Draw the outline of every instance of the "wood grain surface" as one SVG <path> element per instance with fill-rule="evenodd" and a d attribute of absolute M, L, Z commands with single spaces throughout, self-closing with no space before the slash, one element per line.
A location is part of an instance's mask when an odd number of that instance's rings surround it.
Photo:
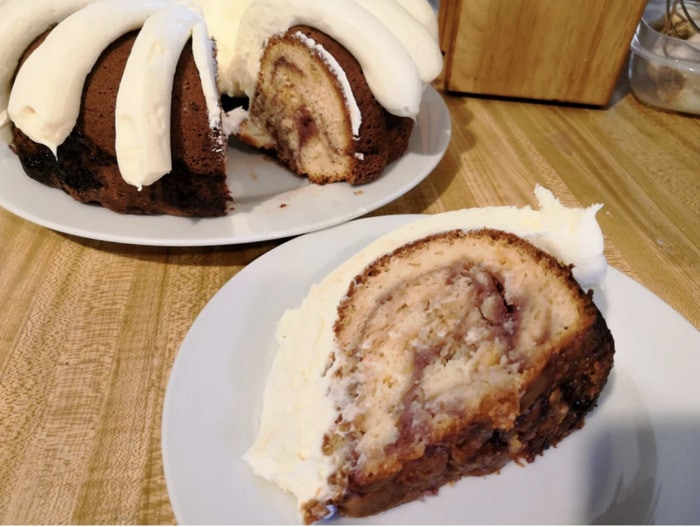
<path fill-rule="evenodd" d="M 627 0 L 622 3 L 603 0 L 451 0 L 440 3 L 441 46 L 445 54 L 444 78 L 447 89 L 468 93 L 602 105 L 608 103 L 621 67 L 627 55 L 630 42 L 648 0 Z"/>
<path fill-rule="evenodd" d="M 204 305 L 228 279 L 262 254 L 284 241 L 204 248 L 168 248 L 131 246 L 83 239 L 41 228 L 0 208 L 0 522 L 4 524 L 171 524 L 175 522 L 165 483 L 161 455 L 161 412 L 170 370 L 185 335 Z M 443 94 L 453 120 L 452 140 L 447 153 L 431 175 L 415 189 L 370 215 L 441 212 L 471 206 L 533 203 L 532 191 L 537 182 L 548 187 L 567 205 L 605 204 L 597 216 L 604 232 L 609 262 L 650 289 L 700 329 L 700 119 L 659 111 L 639 104 L 630 93 L 624 72 L 608 107 L 591 108 Z"/>

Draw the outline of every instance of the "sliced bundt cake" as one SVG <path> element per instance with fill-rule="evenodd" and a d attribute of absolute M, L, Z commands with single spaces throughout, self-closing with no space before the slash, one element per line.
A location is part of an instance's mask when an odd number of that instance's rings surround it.
<path fill-rule="evenodd" d="M 339 416 L 324 440 L 325 453 L 342 461 L 330 478 L 338 492 L 330 502 L 348 516 L 366 516 L 435 491 L 442 485 L 468 475 L 482 475 L 496 471 L 510 460 L 534 461 L 535 457 L 583 425 L 583 416 L 593 408 L 611 370 L 614 346 L 611 334 L 589 295 L 583 292 L 568 268 L 521 238 L 496 230 L 464 231 L 458 230 L 427 237 L 402 247 L 372 263 L 352 284 L 340 305 L 334 330 L 337 346 L 329 366 L 331 393 Z"/>
<path fill-rule="evenodd" d="M 99 204 L 118 212 L 191 216 L 220 216 L 228 212 L 231 199 L 226 182 L 227 133 L 234 132 L 247 143 L 275 154 L 284 165 L 315 183 L 344 181 L 355 184 L 370 182 L 381 174 L 385 166 L 405 152 L 425 86 L 436 77 L 442 66 L 434 13 L 425 0 L 373 2 L 362 0 L 243 0 L 234 3 L 217 0 L 66 0 L 62 2 L 9 0 L 0 6 L 0 52 L 6 60 L 0 68 L 0 135 L 10 143 L 27 173 L 36 180 L 64 190 L 79 201 Z M 249 98 L 249 111 L 236 107 L 223 124 L 220 94 Z M 220 46 L 222 63 L 218 63 L 215 46 Z"/>
<path fill-rule="evenodd" d="M 352 184 L 367 183 L 377 178 L 387 165 L 405 152 L 420 105 L 422 91 L 441 71 L 442 59 L 432 24 L 436 17 L 424 2 L 379 2 L 340 0 L 330 3 L 323 0 L 266 0 L 251 4 L 240 21 L 238 45 L 239 55 L 233 61 L 242 90 L 250 97 L 249 111 L 236 130 L 238 137 L 250 145 L 270 152 L 293 171 L 315 183 L 345 181 Z"/>

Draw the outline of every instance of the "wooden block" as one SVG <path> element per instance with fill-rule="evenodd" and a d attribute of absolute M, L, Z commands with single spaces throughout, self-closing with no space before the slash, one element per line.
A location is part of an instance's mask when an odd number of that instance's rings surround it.
<path fill-rule="evenodd" d="M 445 89 L 451 91 L 498 96 L 568 102 L 603 106 L 609 101 L 622 66 L 627 56 L 631 40 L 647 0 L 441 0 L 439 15 L 441 45 L 445 58 L 443 76 Z"/>

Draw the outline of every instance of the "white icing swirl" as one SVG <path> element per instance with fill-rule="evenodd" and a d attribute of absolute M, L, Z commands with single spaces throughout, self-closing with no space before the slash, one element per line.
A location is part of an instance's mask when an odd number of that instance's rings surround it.
<path fill-rule="evenodd" d="M 428 28 L 409 11 L 403 7 L 395 0 L 355 0 L 355 2 L 369 11 L 388 28 L 407 50 L 417 66 L 422 82 L 427 85 L 440 74 L 442 67 L 442 55 L 436 39 Z"/>
<path fill-rule="evenodd" d="M 237 42 L 239 26 L 239 22 L 244 12 L 253 0 L 194 0 L 200 5 L 210 33 L 216 42 L 218 69 L 218 80 L 220 92 L 231 96 L 238 96 L 244 94 L 233 70 L 235 57 L 237 49 Z"/>
<path fill-rule="evenodd" d="M 12 138 L 10 126 L 10 120 L 7 110 L 11 87 L 12 79 L 20 59 L 27 48 L 38 36 L 50 27 L 78 9 L 82 8 L 93 0 L 63 0 L 59 2 L 55 0 L 10 0 L 0 6 L 0 56 L 2 60 L 0 64 L 0 139 L 10 142 Z"/>
<path fill-rule="evenodd" d="M 173 5 L 157 11 L 145 21 L 135 41 L 125 68 L 117 95 L 115 115 L 116 131 L 116 153 L 121 174 L 125 181 L 141 189 L 145 185 L 150 185 L 172 170 L 172 162 L 170 138 L 171 120 L 171 103 L 175 70 L 182 51 L 191 35 L 200 38 L 193 38 L 193 48 L 203 48 L 203 53 L 211 53 L 211 49 L 206 49 L 206 42 L 210 42 L 203 20 L 186 6 Z M 202 78 L 203 85 L 210 87 L 208 91 L 218 93 L 210 75 Z M 210 125 L 220 126 L 220 114 L 210 114 Z"/>
<path fill-rule="evenodd" d="M 414 118 L 418 113 L 422 96 L 423 86 L 416 63 L 399 39 L 376 17 L 353 0 L 259 0 L 251 4 L 240 21 L 238 31 L 235 62 L 231 70 L 238 79 L 242 90 L 251 98 L 254 93 L 261 55 L 266 41 L 271 36 L 284 31 L 294 25 L 309 25 L 331 36 L 346 48 L 359 61 L 369 87 L 377 100 L 389 112 L 396 115 Z M 436 46 L 435 41 L 430 37 L 425 45 Z"/>

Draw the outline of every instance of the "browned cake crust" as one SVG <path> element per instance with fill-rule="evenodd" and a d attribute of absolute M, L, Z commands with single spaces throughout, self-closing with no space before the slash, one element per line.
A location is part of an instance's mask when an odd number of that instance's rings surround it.
<path fill-rule="evenodd" d="M 397 159 L 406 151 L 413 126 L 412 119 L 392 116 L 376 101 L 367 84 L 358 61 L 342 46 L 323 32 L 304 26 L 294 26 L 282 35 L 271 38 L 263 54 L 256 91 L 251 103 L 249 119 L 241 124 L 239 138 L 250 145 L 272 153 L 291 170 L 315 183 L 321 184 L 338 181 L 360 184 L 372 181 L 380 176 L 387 164 Z M 334 57 L 346 74 L 362 117 L 358 136 L 353 138 L 349 115 L 340 84 L 328 65 L 320 55 L 295 36 L 298 31 L 321 46 Z"/>
<path fill-rule="evenodd" d="M 466 476 L 495 473 L 509 461 L 530 462 L 584 424 L 584 416 L 594 408 L 613 365 L 614 340 L 592 298 L 592 294 L 583 292 L 568 268 L 521 238 L 492 229 L 471 232 L 455 231 L 431 236 L 403 247 L 377 260 L 355 279 L 341 305 L 335 331 L 343 364 L 334 372 L 338 379 L 354 379 L 349 388 L 353 401 L 370 394 L 350 418 L 342 417 L 345 409 L 340 407 L 337 428 L 326 436 L 325 454 L 345 450 L 349 462 L 331 478 L 340 491 L 332 503 L 342 515 L 359 517 L 374 514 L 438 490 L 443 485 Z M 392 373 L 410 369 L 410 381 L 400 394 L 394 410 L 378 417 L 395 421 L 400 434 L 394 441 L 360 447 L 363 436 L 374 433 L 366 423 L 377 417 L 374 409 L 394 394 L 385 387 L 393 382 Z M 469 381 L 460 382 L 461 373 L 451 377 L 453 385 L 439 376 L 460 361 L 475 363 Z M 307 503 L 304 518 L 309 523 L 324 517 L 324 503 Z M 394 353 L 386 343 L 397 334 L 410 335 Z M 356 376 L 363 367 L 373 373 Z"/>
<path fill-rule="evenodd" d="M 105 50 L 88 77 L 83 93 L 81 108 L 76 126 L 65 142 L 58 147 L 58 161 L 47 147 L 35 143 L 15 127 L 13 150 L 18 156 L 26 173 L 43 184 L 62 189 L 78 201 L 86 203 L 97 203 L 116 212 L 142 214 L 166 214 L 182 216 L 221 216 L 227 213 L 231 197 L 227 186 L 225 168 L 226 140 L 222 130 L 212 131 L 209 126 L 205 100 L 190 44 L 185 47 L 178 63 L 175 76 L 171 118 L 171 145 L 174 170 L 151 185 L 145 186 L 140 190 L 124 181 L 117 165 L 115 146 L 115 112 L 118 84 L 137 33 L 133 32 L 120 38 Z M 24 58 L 44 39 L 44 34 L 29 49 Z"/>

